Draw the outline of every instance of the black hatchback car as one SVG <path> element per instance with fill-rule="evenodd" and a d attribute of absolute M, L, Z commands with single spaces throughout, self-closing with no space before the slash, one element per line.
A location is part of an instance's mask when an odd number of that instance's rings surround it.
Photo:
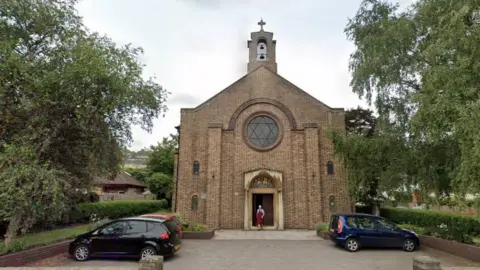
<path fill-rule="evenodd" d="M 141 217 L 134 217 L 130 218 L 119 219 L 108 223 L 94 230 L 79 236 L 69 244 L 69 254 L 79 261 L 85 261 L 92 257 L 139 257 L 141 258 L 154 255 L 171 256 L 181 248 L 180 234 L 177 225 L 172 223 L 176 221 Z"/>

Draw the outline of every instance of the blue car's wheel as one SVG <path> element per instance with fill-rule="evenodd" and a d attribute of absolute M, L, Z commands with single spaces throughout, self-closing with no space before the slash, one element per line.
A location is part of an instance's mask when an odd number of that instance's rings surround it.
<path fill-rule="evenodd" d="M 358 240 L 354 238 L 348 238 L 345 244 L 345 248 L 347 251 L 354 252 L 358 251 L 360 247 L 360 244 Z"/>

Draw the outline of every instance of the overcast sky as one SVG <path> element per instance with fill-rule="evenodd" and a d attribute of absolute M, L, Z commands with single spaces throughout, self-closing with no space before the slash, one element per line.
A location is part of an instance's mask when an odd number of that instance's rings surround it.
<path fill-rule="evenodd" d="M 274 37 L 277 41 L 277 52 L 278 73 L 313 96 L 330 106 L 348 108 L 367 105 L 351 92 L 349 85 L 348 58 L 354 47 L 347 39 L 343 31 L 349 17 L 353 17 L 362 0 L 134 0 L 83 0 L 78 7 L 80 15 L 84 17 L 84 22 L 90 30 L 106 34 L 119 44 L 131 43 L 136 46 L 141 46 L 145 51 L 142 61 L 146 64 L 145 72 L 147 77 L 156 75 L 159 83 L 171 93 L 167 103 L 169 110 L 164 118 L 156 119 L 152 133 L 148 133 L 137 127 L 133 128 L 134 141 L 130 149 L 137 150 L 155 144 L 170 133 L 176 133 L 174 127 L 180 123 L 180 108 L 190 108 L 198 105 L 246 74 L 248 54 L 247 43 L 251 32 L 259 30 L 258 22 L 262 17 L 266 23 L 265 30 L 274 33 Z M 403 7 L 412 0 L 399 0 Z"/>

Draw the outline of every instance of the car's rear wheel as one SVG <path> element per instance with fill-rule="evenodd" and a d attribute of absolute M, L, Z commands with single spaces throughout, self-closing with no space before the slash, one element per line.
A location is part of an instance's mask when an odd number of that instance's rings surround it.
<path fill-rule="evenodd" d="M 355 238 L 348 238 L 345 244 L 345 249 L 350 252 L 355 252 L 359 250 L 360 246 L 360 245 L 359 241 Z"/>
<path fill-rule="evenodd" d="M 153 256 L 157 255 L 157 253 L 156 249 L 152 246 L 147 246 L 143 248 L 140 253 L 140 257 L 143 258 L 151 256 Z"/>
<path fill-rule="evenodd" d="M 403 250 L 408 251 L 406 252 L 411 252 L 415 250 L 417 246 L 417 245 L 414 239 L 408 238 L 404 240 L 403 245 Z"/>
<path fill-rule="evenodd" d="M 81 244 L 76 246 L 73 253 L 75 260 L 80 261 L 85 261 L 89 259 L 90 255 L 90 250 L 88 246 L 83 244 Z"/>

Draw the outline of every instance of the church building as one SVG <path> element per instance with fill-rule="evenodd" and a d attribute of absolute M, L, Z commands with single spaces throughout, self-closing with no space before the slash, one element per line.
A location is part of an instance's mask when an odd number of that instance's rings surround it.
<path fill-rule="evenodd" d="M 277 73 L 276 52 L 277 43 L 272 32 L 263 31 L 265 23 L 261 20 L 259 32 L 253 32 L 248 43 L 248 55 L 247 74 L 197 107 L 181 109 L 181 122 L 177 128 L 179 133 L 179 148 L 175 158 L 174 183 L 172 205 L 173 211 L 181 213 L 190 221 L 204 224 L 213 229 L 256 229 L 255 211 L 259 204 L 265 209 L 264 228 L 273 230 L 294 229 L 313 229 L 316 222 L 328 222 L 331 212 L 349 212 L 351 204 L 348 195 L 346 173 L 343 166 L 334 156 L 332 142 L 326 137 L 330 129 L 345 130 L 343 108 L 331 108 L 299 88 Z M 334 89 L 318 89 L 322 91 L 334 91 Z"/>

